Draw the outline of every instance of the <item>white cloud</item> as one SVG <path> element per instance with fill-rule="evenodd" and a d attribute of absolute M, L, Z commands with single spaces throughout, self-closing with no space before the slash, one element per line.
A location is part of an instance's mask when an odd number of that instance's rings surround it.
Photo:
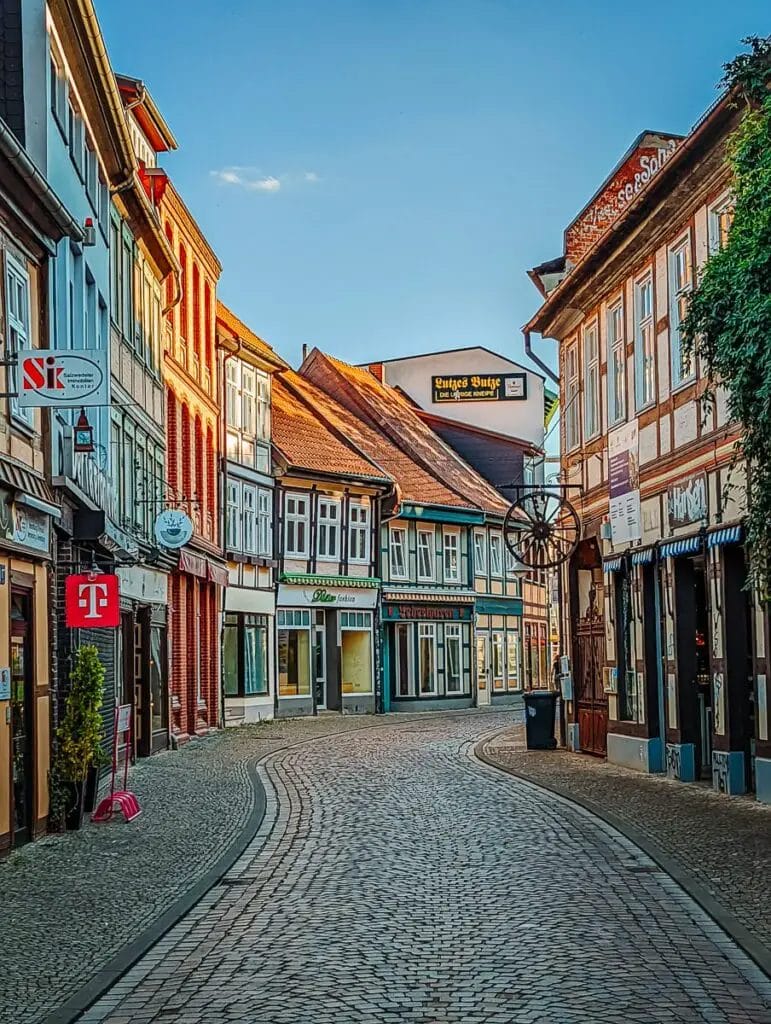
<path fill-rule="evenodd" d="M 268 177 L 252 180 L 245 183 L 247 188 L 258 191 L 273 192 L 280 190 L 281 186 L 281 180 L 273 176 Z"/>
<path fill-rule="evenodd" d="M 211 175 L 223 183 L 230 184 L 242 184 L 244 183 L 242 179 L 235 169 L 225 169 L 221 170 L 216 170 L 211 172 Z"/>
<path fill-rule="evenodd" d="M 232 165 L 220 169 L 212 170 L 209 174 L 223 185 L 236 186 L 249 191 L 272 193 L 278 192 L 286 184 L 291 186 L 302 182 L 312 184 L 320 181 L 319 175 L 313 171 L 307 171 L 302 174 L 266 175 L 261 174 L 257 168 Z"/>
<path fill-rule="evenodd" d="M 304 175 L 304 180 L 309 183 L 315 183 L 319 181 L 319 177 L 317 173 L 312 171 L 307 171 Z"/>

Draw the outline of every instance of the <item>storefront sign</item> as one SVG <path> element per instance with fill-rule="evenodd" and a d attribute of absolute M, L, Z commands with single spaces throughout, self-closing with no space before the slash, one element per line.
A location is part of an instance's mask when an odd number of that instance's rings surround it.
<path fill-rule="evenodd" d="M 641 538 L 641 514 L 639 478 L 638 430 L 636 421 L 624 425 L 610 432 L 608 438 L 609 470 L 609 512 L 612 540 L 614 545 L 627 543 Z"/>
<path fill-rule="evenodd" d="M 437 403 L 449 402 L 527 400 L 527 373 L 500 374 L 479 374 L 432 376 L 432 402 Z"/>
<path fill-rule="evenodd" d="M 120 593 L 122 597 L 147 603 L 164 605 L 168 603 L 168 577 L 166 573 L 148 569 L 142 566 L 132 566 L 115 570 L 119 580 Z"/>
<path fill-rule="evenodd" d="M 18 544 L 39 552 L 47 554 L 50 548 L 50 517 L 44 513 L 16 504 L 14 512 L 14 527 L 11 539 Z"/>
<path fill-rule="evenodd" d="M 406 620 L 432 620 L 471 621 L 473 617 L 473 607 L 469 605 L 445 605 L 393 603 L 383 604 L 383 619 L 389 621 Z"/>
<path fill-rule="evenodd" d="M 166 509 L 157 516 L 155 523 L 154 532 L 156 540 L 161 546 L 171 549 L 179 549 L 189 542 L 193 534 L 193 524 L 190 518 L 185 512 L 174 509 Z"/>
<path fill-rule="evenodd" d="M 278 604 L 285 606 L 331 608 L 337 607 L 371 609 L 376 606 L 378 591 L 375 587 L 359 588 L 348 588 L 328 586 L 302 587 L 284 584 L 279 584 Z"/>
<path fill-rule="evenodd" d="M 707 479 L 706 474 L 702 472 L 690 476 L 681 481 L 669 486 L 667 493 L 669 524 L 672 529 L 706 520 L 708 516 L 707 495 Z"/>
<path fill-rule="evenodd" d="M 20 407 L 71 407 L 106 406 L 110 405 L 108 354 L 106 350 L 69 351 L 34 349 L 19 351 L 18 359 L 22 377 L 17 400 Z"/>
<path fill-rule="evenodd" d="M 67 576 L 65 582 L 65 620 L 68 628 L 116 628 L 120 623 L 120 600 L 119 581 L 117 575 L 91 573 Z"/>

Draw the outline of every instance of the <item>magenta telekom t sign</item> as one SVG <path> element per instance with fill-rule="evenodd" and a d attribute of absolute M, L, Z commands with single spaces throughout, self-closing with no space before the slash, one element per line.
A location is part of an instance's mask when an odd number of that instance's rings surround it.
<path fill-rule="evenodd" d="M 65 620 L 68 628 L 114 628 L 120 625 L 120 602 L 119 581 L 117 575 L 98 573 L 69 575 L 65 581 Z"/>

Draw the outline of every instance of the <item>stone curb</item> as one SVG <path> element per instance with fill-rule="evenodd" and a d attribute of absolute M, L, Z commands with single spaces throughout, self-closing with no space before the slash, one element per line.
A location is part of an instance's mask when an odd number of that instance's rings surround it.
<path fill-rule="evenodd" d="M 191 888 L 169 906 L 165 912 L 113 957 L 70 997 L 57 1008 L 40 1019 L 38 1024 L 73 1024 L 125 974 L 223 878 L 245 851 L 261 827 L 266 810 L 266 794 L 256 769 L 268 758 L 294 748 L 323 740 L 377 729 L 395 723 L 390 718 L 376 724 L 312 736 L 284 745 L 266 753 L 246 765 L 253 792 L 253 806 L 241 831 L 226 850 Z M 465 709 L 451 712 L 436 711 L 437 715 L 453 717 L 466 713 Z M 506 709 L 486 708 L 475 712 L 480 716 L 496 713 Z M 404 725 L 416 724 L 416 718 L 411 717 Z"/>
<path fill-rule="evenodd" d="M 771 980 L 771 950 L 751 933 L 730 911 L 711 895 L 689 870 L 683 867 L 638 828 L 592 801 L 579 796 L 560 786 L 541 782 L 498 762 L 483 748 L 496 737 L 485 737 L 474 746 L 474 756 L 487 765 L 522 781 L 534 787 L 551 793 L 586 810 L 616 830 L 637 846 L 682 888 L 755 963 Z"/>

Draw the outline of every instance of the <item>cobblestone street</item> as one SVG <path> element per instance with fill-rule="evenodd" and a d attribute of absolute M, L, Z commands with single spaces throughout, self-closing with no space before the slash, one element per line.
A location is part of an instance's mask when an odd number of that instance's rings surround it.
<path fill-rule="evenodd" d="M 220 883 L 82 1018 L 89 1024 L 328 1024 L 398 1024 L 599 1024 L 603 1022 L 766 1024 L 771 1020 L 771 985 L 758 969 L 658 867 L 627 840 L 583 810 L 475 760 L 473 743 L 507 724 L 507 715 L 491 713 L 404 720 L 275 753 L 259 768 L 269 801 L 260 833 Z"/>

